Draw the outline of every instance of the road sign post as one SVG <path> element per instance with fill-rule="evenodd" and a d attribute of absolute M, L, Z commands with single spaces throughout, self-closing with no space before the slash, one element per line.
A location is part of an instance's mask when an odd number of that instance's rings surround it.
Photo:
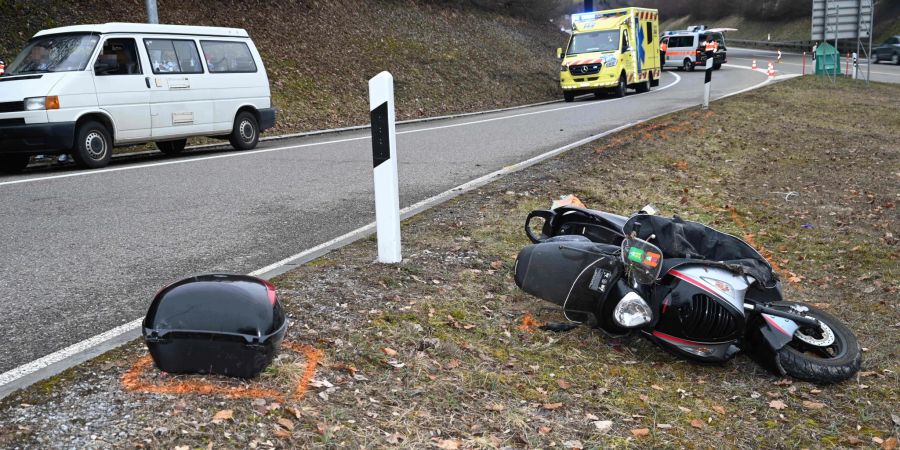
<path fill-rule="evenodd" d="M 706 60 L 705 71 L 704 96 L 703 104 L 702 109 L 707 110 L 709 109 L 710 90 L 710 86 L 713 68 L 714 57 L 714 53 L 708 53 L 713 56 L 708 56 Z"/>
<path fill-rule="evenodd" d="M 158 16 L 157 1 L 155 0 L 145 0 L 148 18 L 148 23 L 153 24 L 158 24 L 159 22 Z"/>
<path fill-rule="evenodd" d="M 391 73 L 384 71 L 369 80 L 369 87 L 373 164 L 376 217 L 376 228 L 378 248 L 378 263 L 399 263 L 401 259 L 401 246 L 398 175 L 395 124 L 394 91 L 393 78 Z"/>

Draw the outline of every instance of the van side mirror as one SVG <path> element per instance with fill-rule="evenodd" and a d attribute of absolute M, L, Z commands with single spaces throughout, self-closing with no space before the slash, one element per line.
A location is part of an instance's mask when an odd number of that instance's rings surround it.
<path fill-rule="evenodd" d="M 561 48 L 557 48 L 556 51 L 557 58 L 561 60 L 562 59 L 563 59 L 562 53 L 562 49 Z"/>

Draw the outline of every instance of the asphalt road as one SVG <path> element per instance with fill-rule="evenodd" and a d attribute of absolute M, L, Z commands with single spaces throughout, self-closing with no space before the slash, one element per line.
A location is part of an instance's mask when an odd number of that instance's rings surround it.
<path fill-rule="evenodd" d="M 777 63 L 777 55 L 776 51 L 747 49 L 728 47 L 728 59 L 729 63 L 751 68 L 754 58 L 757 62 L 758 69 L 766 69 L 768 62 L 772 62 L 777 72 L 781 74 L 800 74 L 804 71 L 803 55 L 794 53 L 783 53 L 781 62 Z M 867 70 L 870 70 L 870 81 L 894 83 L 900 83 L 900 66 L 893 65 L 886 61 L 876 64 L 872 64 L 870 69 L 867 61 L 860 61 L 860 78 L 865 79 Z M 814 72 L 814 67 L 811 55 L 807 53 L 805 69 L 807 74 Z M 847 73 L 846 58 L 842 58 L 841 74 Z"/>
<path fill-rule="evenodd" d="M 41 170 L 20 175 L 0 177 L 0 256 L 0 338 L 4 351 L 0 353 L 0 373 L 142 316 L 155 292 L 167 283 L 192 274 L 221 271 L 248 273 L 374 221 L 371 151 L 368 129 L 306 138 L 265 142 L 255 151 L 241 153 L 223 150 L 199 150 L 174 159 L 155 156 L 115 163 L 103 171 Z M 645 94 L 632 94 L 623 99 L 581 100 L 573 104 L 558 103 L 482 115 L 398 126 L 401 206 L 409 205 L 511 164 L 621 125 L 701 103 L 703 71 L 665 73 L 659 88 Z M 726 66 L 715 74 L 712 90 L 714 98 L 759 84 L 767 79 L 762 73 Z"/>

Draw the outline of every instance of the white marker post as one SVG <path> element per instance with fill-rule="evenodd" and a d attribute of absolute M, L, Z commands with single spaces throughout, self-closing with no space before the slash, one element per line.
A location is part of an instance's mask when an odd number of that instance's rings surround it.
<path fill-rule="evenodd" d="M 709 109 L 710 89 L 711 78 L 712 76 L 714 56 L 710 56 L 706 58 L 705 72 L 704 97 L 702 109 L 707 110 Z"/>
<path fill-rule="evenodd" d="M 378 263 L 399 263 L 401 259 L 401 247 L 398 172 L 396 144 L 393 76 L 385 70 L 369 80 L 370 108 L 376 217 L 376 225 L 378 248 Z"/>

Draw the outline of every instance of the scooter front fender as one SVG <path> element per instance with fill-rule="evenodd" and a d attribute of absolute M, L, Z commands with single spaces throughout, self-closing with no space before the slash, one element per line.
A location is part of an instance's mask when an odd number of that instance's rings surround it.
<path fill-rule="evenodd" d="M 791 320 L 762 313 L 751 319 L 746 341 L 750 355 L 759 363 L 774 373 L 784 376 L 785 372 L 779 363 L 777 356 L 778 352 L 792 340 L 794 332 L 798 329 L 797 324 Z"/>
<path fill-rule="evenodd" d="M 789 343 L 793 338 L 794 332 L 800 327 L 792 320 L 763 313 L 759 315 L 763 319 L 759 325 L 762 338 L 768 346 L 771 351 L 776 352 Z"/>

